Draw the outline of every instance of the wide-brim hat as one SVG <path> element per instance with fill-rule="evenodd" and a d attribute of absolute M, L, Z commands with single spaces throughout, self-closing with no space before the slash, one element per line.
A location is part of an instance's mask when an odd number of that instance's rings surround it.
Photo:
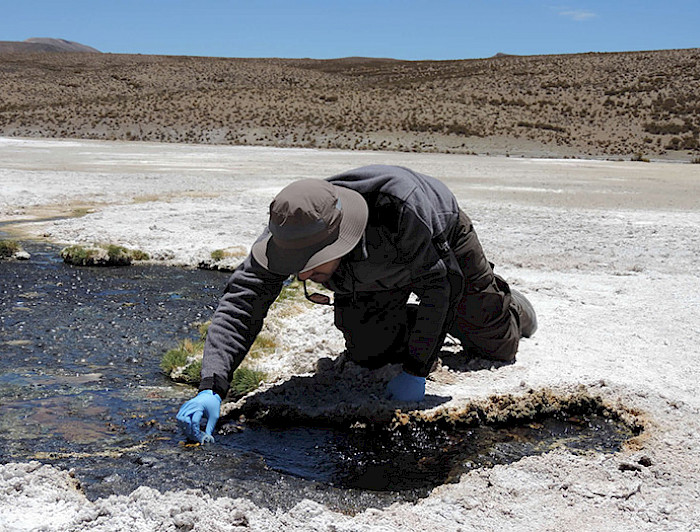
<path fill-rule="evenodd" d="M 368 206 L 363 197 L 355 191 L 320 179 L 304 179 L 287 185 L 274 199 L 270 205 L 270 216 L 267 234 L 262 236 L 252 247 L 251 252 L 256 261 L 271 272 L 286 275 L 304 272 L 345 255 L 355 247 L 364 233 L 368 217 Z"/>

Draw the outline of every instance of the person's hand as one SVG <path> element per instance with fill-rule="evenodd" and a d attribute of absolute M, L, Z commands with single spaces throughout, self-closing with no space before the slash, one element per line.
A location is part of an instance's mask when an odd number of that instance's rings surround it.
<path fill-rule="evenodd" d="M 400 401 L 411 402 L 417 402 L 423 400 L 425 393 L 425 377 L 414 376 L 404 371 L 388 382 L 386 389 L 386 398 Z"/>
<path fill-rule="evenodd" d="M 189 440 L 201 443 L 213 443 L 214 441 L 212 434 L 219 417 L 221 401 L 219 395 L 210 390 L 203 390 L 196 396 L 183 404 L 177 415 L 177 420 L 180 427 Z M 200 429 L 200 422 L 205 415 L 207 419 L 207 424 L 204 434 Z"/>

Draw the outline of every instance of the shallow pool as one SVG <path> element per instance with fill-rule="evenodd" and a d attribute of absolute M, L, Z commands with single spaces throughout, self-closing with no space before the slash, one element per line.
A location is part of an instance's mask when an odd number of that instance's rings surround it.
<path fill-rule="evenodd" d="M 559 446 L 614 453 L 632 433 L 623 426 L 600 417 L 549 419 L 515 427 L 481 427 L 448 431 L 430 426 L 405 428 L 401 430 L 310 427 L 274 428 L 248 422 L 217 436 L 217 444 L 205 447 L 185 445 L 173 418 L 182 402 L 196 393 L 193 388 L 172 383 L 159 369 L 161 355 L 183 338 L 197 334 L 192 324 L 209 319 L 227 280 L 226 273 L 142 265 L 119 268 L 88 268 L 65 265 L 59 258 L 59 247 L 29 242 L 23 245 L 32 255 L 30 262 L 0 261 L 0 345 L 3 363 L 0 369 L 0 455 L 3 463 L 35 459 L 73 470 L 89 498 L 128 493 L 143 484 L 163 490 L 197 488 L 211 494 L 244 497 L 269 508 L 289 508 L 306 497 L 350 513 L 372 506 L 385 506 L 399 500 L 414 500 L 425 495 L 436 485 L 454 481 L 471 469 L 509 462 Z"/>

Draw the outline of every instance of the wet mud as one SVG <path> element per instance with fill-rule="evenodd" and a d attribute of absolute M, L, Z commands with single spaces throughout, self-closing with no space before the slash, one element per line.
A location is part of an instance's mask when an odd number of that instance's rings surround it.
<path fill-rule="evenodd" d="M 4 363 L 0 371 L 0 454 L 3 463 L 37 460 L 71 470 L 90 499 L 130 493 L 139 486 L 150 486 L 163 491 L 196 488 L 215 496 L 243 497 L 262 507 L 287 509 L 306 498 L 346 513 L 425 497 L 434 486 L 459 480 L 460 475 L 472 469 L 506 463 L 562 446 L 575 452 L 615 452 L 640 430 L 640 426 L 582 392 L 563 398 L 551 392 L 533 392 L 522 397 L 496 398 L 455 411 L 401 412 L 387 403 L 367 397 L 364 406 L 319 410 L 293 410 L 294 392 L 310 397 L 308 385 L 320 392 L 334 379 L 332 370 L 319 371 L 315 377 L 296 378 L 247 398 L 224 418 L 215 446 L 185 446 L 173 417 L 182 402 L 194 393 L 193 388 L 172 383 L 159 369 L 160 356 L 180 339 L 193 334 L 192 323 L 209 319 L 227 278 L 226 273 L 142 265 L 123 268 L 91 268 L 68 266 L 59 259 L 59 247 L 28 242 L 23 245 L 33 256 L 29 262 L 0 261 L 0 343 Z M 381 388 L 381 379 L 367 385 Z M 238 421 L 243 413 L 249 421 Z"/>
<path fill-rule="evenodd" d="M 223 435 L 219 441 L 220 445 L 252 450 L 264 457 L 269 466 L 280 471 L 337 487 L 375 491 L 401 492 L 403 500 L 413 500 L 428 495 L 431 489 L 442 484 L 458 482 L 461 475 L 475 469 L 514 462 L 526 456 L 541 454 L 557 448 L 564 448 L 574 453 L 602 452 L 609 453 L 619 451 L 627 440 L 637 432 L 619 420 L 594 414 L 577 416 L 563 414 L 552 417 L 545 417 L 538 421 L 512 423 L 506 426 L 480 425 L 469 427 L 460 424 L 416 423 L 400 426 L 351 427 L 347 429 L 292 427 L 271 428 L 255 424 L 237 428 L 243 436 L 233 439 Z M 227 433 L 231 429 L 225 426 L 222 432 Z"/>

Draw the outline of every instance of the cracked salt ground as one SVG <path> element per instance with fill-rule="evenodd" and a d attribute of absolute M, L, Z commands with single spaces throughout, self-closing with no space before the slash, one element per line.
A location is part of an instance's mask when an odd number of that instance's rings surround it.
<path fill-rule="evenodd" d="M 503 429 L 488 426 L 449 430 L 428 424 L 388 428 L 273 427 L 256 423 L 224 425 L 215 445 L 202 448 L 183 446 L 173 418 L 181 402 L 192 394 L 192 389 L 169 382 L 157 368 L 163 351 L 210 313 L 227 276 L 218 273 L 149 266 L 103 269 L 70 267 L 58 261 L 56 247 L 26 243 L 32 257 L 31 262 L 0 262 L 3 285 L 0 337 L 6 363 L 0 376 L 3 409 L 0 415 L 0 440 L 3 462 L 37 460 L 71 470 L 90 500 L 134 492 L 139 486 L 150 486 L 163 491 L 196 487 L 213 496 L 246 497 L 261 507 L 288 509 L 307 498 L 346 513 L 418 499 L 440 484 L 458 480 L 460 475 L 472 469 L 504 463 L 561 446 L 571 450 L 592 449 L 612 453 L 633 433 L 623 425 L 601 418 L 548 419 Z M 356 378 L 350 369 L 346 378 Z"/>
<path fill-rule="evenodd" d="M 0 530 L 123 531 L 171 529 L 221 531 L 247 526 L 249 530 L 342 531 L 430 530 L 436 532 L 516 530 L 647 532 L 695 530 L 700 519 L 698 481 L 700 474 L 700 411 L 698 395 L 700 329 L 699 282 L 700 204 L 698 165 L 572 160 L 548 160 L 411 153 L 323 151 L 114 142 L 21 140 L 0 141 L 0 215 L 7 221 L 65 213 L 72 205 L 96 210 L 82 217 L 10 228 L 15 239 L 45 237 L 68 244 L 110 242 L 145 251 L 162 262 L 195 266 L 215 249 L 249 245 L 263 228 L 270 199 L 286 184 L 301 177 L 324 177 L 368 163 L 399 164 L 443 179 L 472 218 L 488 254 L 504 276 L 531 298 L 542 318 L 539 334 L 521 346 L 516 364 L 493 368 L 469 363 L 461 369 L 451 361 L 428 384 L 432 401 L 423 411 L 426 417 L 461 409 L 471 403 L 512 395 L 521 401 L 529 389 L 568 393 L 579 388 L 611 405 L 620 405 L 644 418 L 645 431 L 617 453 L 575 453 L 559 448 L 505 465 L 471 470 L 456 483 L 440 485 L 426 498 L 347 515 L 320 503 L 312 482 L 267 470 L 270 482 L 247 483 L 237 461 L 225 471 L 231 481 L 223 486 L 244 496 L 231 498 L 189 489 L 195 482 L 165 478 L 155 490 L 145 485 L 128 494 L 88 500 L 64 468 L 32 462 L 0 464 Z M 308 378 L 317 359 L 336 355 L 340 350 L 329 317 L 316 312 L 298 334 L 290 335 L 273 371 L 290 386 L 275 386 L 248 399 L 247 418 L 289 413 L 317 425 L 331 416 L 352 414 L 359 399 L 370 402 L 364 385 L 379 393 L 383 382 L 355 372 L 328 393 L 329 379 Z M 145 398 L 148 422 L 160 402 L 180 403 L 163 392 L 189 396 L 189 392 L 171 388 L 157 379 L 132 388 Z M 171 469 L 178 472 L 218 463 L 226 448 L 186 449 L 185 458 Z M 131 470 L 170 468 L 166 459 L 140 448 L 130 450 Z M 267 509 L 274 504 L 273 480 L 288 493 L 310 486 L 289 511 Z M 6 357 L 39 341 L 20 334 L 0 348 Z M 196 163 L 203 155 L 217 158 L 213 171 L 196 164 L 171 165 L 181 155 Z M 88 369 L 48 371 L 32 362 L 30 371 L 72 376 L 99 372 Z M 125 359 L 122 384 L 134 381 L 133 373 L 151 377 Z M 138 167 L 113 164 L 125 155 L 143 161 Z M 39 299 L 26 297 L 21 306 L 30 310 Z M 15 370 L 10 359 L 0 369 L 5 376 Z M 352 394 L 346 383 L 359 384 L 363 393 Z M 125 345 L 115 359 L 132 349 Z M 166 422 L 160 437 L 173 427 Z M 53 344 L 48 332 L 45 350 Z M 101 474 L 110 479 L 108 466 Z"/>

